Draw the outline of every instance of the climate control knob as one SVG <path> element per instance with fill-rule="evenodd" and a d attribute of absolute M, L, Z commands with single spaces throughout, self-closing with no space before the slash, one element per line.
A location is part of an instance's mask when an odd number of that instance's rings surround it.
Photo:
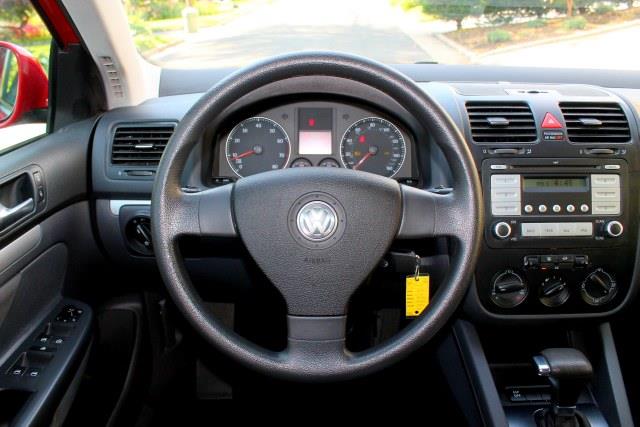
<path fill-rule="evenodd" d="M 539 290 L 539 299 L 545 306 L 552 307 L 557 307 L 565 303 L 570 298 L 570 292 L 566 280 L 558 276 L 552 276 L 546 278 L 542 283 Z"/>
<path fill-rule="evenodd" d="M 598 268 L 586 277 L 580 287 L 581 294 L 582 298 L 588 305 L 599 306 L 611 301 L 617 292 L 617 284 L 613 276 L 602 269 Z"/>
<path fill-rule="evenodd" d="M 493 229 L 493 233 L 496 238 L 503 240 L 508 238 L 511 236 L 512 230 L 511 226 L 506 222 L 499 222 L 494 225 Z"/>
<path fill-rule="evenodd" d="M 622 235 L 624 231 L 624 228 L 622 224 L 618 221 L 609 221 L 605 226 L 605 231 L 608 237 L 616 238 Z"/>
<path fill-rule="evenodd" d="M 512 308 L 517 306 L 525 300 L 528 294 L 528 286 L 521 276 L 511 270 L 507 270 L 495 275 L 492 282 L 491 294 L 490 296 L 492 301 L 498 306 L 502 308 Z"/>

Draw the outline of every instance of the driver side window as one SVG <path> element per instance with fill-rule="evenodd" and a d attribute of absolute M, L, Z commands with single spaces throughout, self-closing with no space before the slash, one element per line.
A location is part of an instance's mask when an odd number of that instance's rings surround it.
<path fill-rule="evenodd" d="M 49 53 L 51 46 L 51 37 L 44 23 L 29 0 L 0 0 L 0 155 L 46 133 L 46 124 L 48 109 L 48 75 Z"/>

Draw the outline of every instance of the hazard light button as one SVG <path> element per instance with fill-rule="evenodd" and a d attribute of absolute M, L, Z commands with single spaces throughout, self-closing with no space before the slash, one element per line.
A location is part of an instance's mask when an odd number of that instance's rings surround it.
<path fill-rule="evenodd" d="M 547 112 L 544 117 L 541 127 L 544 129 L 558 129 L 563 127 L 563 126 L 559 120 L 552 114 L 548 112 Z"/>

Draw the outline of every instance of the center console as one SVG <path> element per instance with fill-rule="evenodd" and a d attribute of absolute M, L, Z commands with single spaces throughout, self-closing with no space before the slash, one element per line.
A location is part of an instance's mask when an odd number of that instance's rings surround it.
<path fill-rule="evenodd" d="M 467 139 L 481 178 L 485 216 L 483 243 L 473 286 L 466 303 L 466 312 L 478 321 L 521 320 L 603 317 L 621 309 L 634 291 L 634 273 L 638 233 L 638 175 L 640 168 L 638 146 L 638 123 L 634 110 L 619 96 L 600 88 L 585 86 L 496 84 L 492 87 L 470 84 L 451 84 L 456 94 L 457 120 Z"/>
<path fill-rule="evenodd" d="M 638 149 L 638 117 L 626 101 L 614 93 L 597 87 L 498 83 L 492 86 L 461 83 L 451 85 L 457 104 L 449 110 L 465 134 L 481 178 L 485 219 L 481 255 L 463 308 L 467 319 L 456 322 L 451 343 L 460 356 L 462 366 L 452 367 L 449 352 L 442 365 L 452 383 L 458 380 L 456 370 L 465 369 L 470 384 L 456 384 L 456 391 L 468 387 L 477 398 L 478 413 L 468 418 L 470 425 L 496 425 L 543 427 L 554 425 L 593 426 L 633 425 L 611 329 L 607 321 L 624 307 L 636 291 L 640 157 Z"/>
<path fill-rule="evenodd" d="M 487 219 L 484 235 L 486 245 L 476 278 L 480 300 L 487 311 L 499 314 L 570 314 L 607 312 L 613 309 L 623 301 L 628 293 L 632 275 L 636 235 L 633 231 L 636 221 L 631 221 L 628 162 L 624 159 L 572 158 L 511 158 L 484 160 L 481 166 Z"/>

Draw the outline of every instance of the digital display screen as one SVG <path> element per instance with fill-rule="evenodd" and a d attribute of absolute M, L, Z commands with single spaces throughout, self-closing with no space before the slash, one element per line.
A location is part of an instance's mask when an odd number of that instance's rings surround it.
<path fill-rule="evenodd" d="M 299 154 L 304 155 L 316 154 L 323 155 L 328 155 L 332 153 L 332 131 L 299 131 Z"/>
<path fill-rule="evenodd" d="M 300 108 L 298 111 L 298 153 L 301 155 L 328 155 L 332 154 L 333 116 L 333 110 L 330 108 Z"/>
<path fill-rule="evenodd" d="M 523 182 L 523 187 L 525 191 L 588 191 L 589 187 L 587 177 L 569 177 L 557 178 L 535 177 L 524 177 Z"/>

